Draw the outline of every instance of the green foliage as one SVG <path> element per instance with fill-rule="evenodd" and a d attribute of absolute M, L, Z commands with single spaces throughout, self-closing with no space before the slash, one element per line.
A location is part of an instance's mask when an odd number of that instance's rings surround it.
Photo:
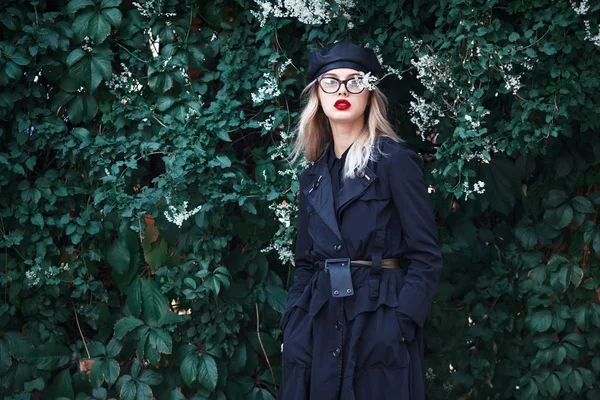
<path fill-rule="evenodd" d="M 323 13 L 287 12 L 284 19 L 265 14 L 260 0 L 174 1 L 71 0 L 54 2 L 11 0 L 0 11 L 0 175 L 0 289 L 0 397 L 8 399 L 43 398 L 66 399 L 273 399 L 280 376 L 279 322 L 290 277 L 299 165 L 288 164 L 292 128 L 297 121 L 309 50 L 346 37 L 376 49 L 391 74 L 380 83 L 390 100 L 390 115 L 399 133 L 427 158 L 426 175 L 438 215 L 446 268 L 425 331 L 427 389 L 431 399 L 467 397 L 473 399 L 530 398 L 597 399 L 600 395 L 600 302 L 599 298 L 600 116 L 600 62 L 597 43 L 599 5 L 583 7 L 577 2 L 525 1 L 501 2 L 395 1 L 323 2 Z"/>

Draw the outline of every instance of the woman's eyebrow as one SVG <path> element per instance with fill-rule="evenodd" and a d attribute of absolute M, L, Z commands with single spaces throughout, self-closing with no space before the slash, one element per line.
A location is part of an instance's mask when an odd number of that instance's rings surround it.
<path fill-rule="evenodd" d="M 358 73 L 349 73 L 343 78 L 342 78 L 338 75 L 335 73 L 331 73 L 327 72 L 323 74 L 323 77 L 332 77 L 337 78 L 343 80 L 343 79 L 347 79 L 351 77 L 354 77 L 358 75 Z"/>

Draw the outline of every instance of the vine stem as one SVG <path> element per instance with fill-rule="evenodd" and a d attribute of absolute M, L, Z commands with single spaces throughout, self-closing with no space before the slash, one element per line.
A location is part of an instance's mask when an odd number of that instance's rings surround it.
<path fill-rule="evenodd" d="M 277 397 L 277 389 L 276 387 L 274 373 L 269 359 L 266 353 L 266 351 L 262 342 L 259 328 L 260 326 L 260 320 L 259 313 L 258 304 L 259 303 L 255 302 L 256 317 L 257 319 L 256 328 L 258 340 L 268 365 L 270 372 L 272 376 L 274 385 L 275 393 L 275 397 Z"/>
<path fill-rule="evenodd" d="M 78 315 L 74 306 L 74 312 L 78 329 L 82 339 L 83 344 L 85 348 L 88 358 L 88 359 L 92 359 L 91 358 L 88 347 L 87 346 L 85 338 L 81 329 L 78 317 Z"/>

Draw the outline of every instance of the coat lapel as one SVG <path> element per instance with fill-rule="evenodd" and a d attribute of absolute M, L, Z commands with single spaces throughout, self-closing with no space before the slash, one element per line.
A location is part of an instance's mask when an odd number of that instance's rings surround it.
<path fill-rule="evenodd" d="M 306 197 L 307 201 L 313 208 L 317 214 L 331 230 L 340 241 L 342 241 L 342 236 L 336 219 L 333 198 L 331 178 L 327 165 L 323 161 L 315 163 L 313 171 L 309 174 L 312 176 L 312 183 L 303 191 Z"/>
<path fill-rule="evenodd" d="M 353 201 L 362 195 L 366 190 L 377 178 L 377 175 L 369 168 L 367 166 L 362 174 L 355 178 L 345 180 L 342 186 L 339 197 L 338 207 L 336 211 L 336 215 L 341 216 L 341 212 Z"/>

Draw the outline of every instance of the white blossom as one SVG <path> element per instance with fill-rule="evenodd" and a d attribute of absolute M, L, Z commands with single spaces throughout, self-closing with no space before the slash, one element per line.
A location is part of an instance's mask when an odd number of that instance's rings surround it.
<path fill-rule="evenodd" d="M 588 0 L 583 0 L 578 4 L 580 5 L 576 5 L 576 2 L 572 1 L 570 2 L 572 7 L 575 12 L 576 13 L 580 15 L 584 15 L 589 11 L 590 7 L 588 4 Z"/>
<path fill-rule="evenodd" d="M 82 46 L 81 47 L 84 51 L 88 52 L 92 52 L 93 50 L 94 49 L 90 46 L 91 40 L 89 36 L 85 36 L 87 37 L 84 37 Z"/>
<path fill-rule="evenodd" d="M 180 228 L 185 220 L 186 220 L 200 211 L 203 205 L 200 205 L 193 209 L 194 210 L 187 211 L 188 201 L 184 201 L 182 208 L 184 210 L 180 212 L 178 208 L 174 206 L 170 205 L 170 199 L 167 195 L 166 199 L 168 206 L 168 210 L 164 212 L 164 214 L 168 221 L 175 224 Z"/>
<path fill-rule="evenodd" d="M 274 115 L 270 115 L 266 120 L 258 122 L 259 126 L 261 126 L 264 131 L 264 132 L 268 132 L 272 131 L 275 119 L 275 117 Z"/>
<path fill-rule="evenodd" d="M 141 15 L 147 18 L 158 17 L 162 16 L 167 17 L 173 17 L 177 15 L 174 13 L 166 13 L 162 12 L 164 5 L 164 0 L 148 0 L 140 2 L 133 2 L 132 5 L 139 11 Z"/>
<path fill-rule="evenodd" d="M 258 93 L 252 93 L 251 96 L 252 100 L 255 105 L 262 103 L 263 101 L 272 99 L 277 97 L 281 95 L 281 91 L 280 91 L 277 77 L 271 73 L 263 73 L 264 82 L 258 89 Z"/>
<path fill-rule="evenodd" d="M 135 78 L 124 63 L 120 63 L 123 70 L 120 74 L 113 73 L 110 80 L 105 83 L 111 89 L 116 91 L 120 91 L 125 94 L 131 94 L 139 92 L 143 89 L 143 85 Z"/>
<path fill-rule="evenodd" d="M 323 0 L 253 0 L 260 8 L 260 12 L 250 11 L 258 20 L 262 28 L 269 17 L 282 18 L 296 18 L 301 22 L 308 25 L 320 25 L 328 23 L 333 19 L 334 15 L 332 4 Z M 354 0 L 334 0 L 342 11 L 343 18 L 350 19 L 350 15 L 347 10 L 356 7 Z"/>
<path fill-rule="evenodd" d="M 592 35 L 590 26 L 590 22 L 587 20 L 584 21 L 586 34 L 584 38 L 584 39 L 589 41 L 593 43 L 596 46 L 600 47 L 600 32 L 596 35 Z M 600 25 L 598 25 L 598 30 L 600 31 Z"/>
<path fill-rule="evenodd" d="M 362 89 L 366 88 L 370 91 L 376 90 L 375 89 L 375 85 L 378 80 L 377 77 L 373 76 L 370 72 L 366 73 L 360 70 L 359 75 L 360 79 L 359 80 L 359 87 Z"/>
<path fill-rule="evenodd" d="M 416 102 L 411 101 L 409 110 L 408 111 L 411 116 L 411 120 L 418 128 L 422 139 L 425 140 L 426 135 L 431 128 L 440 123 L 438 117 L 443 117 L 444 115 L 438 105 L 432 102 L 428 102 L 423 98 L 412 91 L 410 93 L 416 100 Z"/>

